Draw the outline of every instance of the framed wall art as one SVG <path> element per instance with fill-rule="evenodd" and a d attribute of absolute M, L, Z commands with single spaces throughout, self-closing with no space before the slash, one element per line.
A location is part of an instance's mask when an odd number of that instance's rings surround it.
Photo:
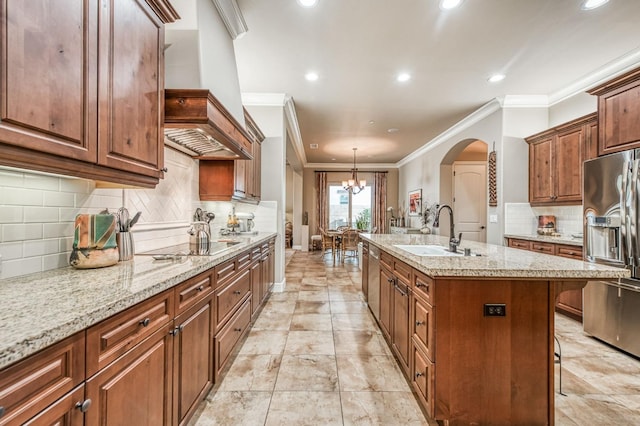
<path fill-rule="evenodd" d="M 422 189 L 417 189 L 419 190 L 414 190 L 409 192 L 409 210 L 408 212 L 409 216 L 417 216 L 421 215 L 422 207 Z"/>

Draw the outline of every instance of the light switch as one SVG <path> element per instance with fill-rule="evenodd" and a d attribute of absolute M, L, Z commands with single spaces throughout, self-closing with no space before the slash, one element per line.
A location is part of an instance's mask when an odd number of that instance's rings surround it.
<path fill-rule="evenodd" d="M 489 217 L 489 222 L 492 223 L 498 223 L 498 215 L 494 214 L 491 214 Z"/>

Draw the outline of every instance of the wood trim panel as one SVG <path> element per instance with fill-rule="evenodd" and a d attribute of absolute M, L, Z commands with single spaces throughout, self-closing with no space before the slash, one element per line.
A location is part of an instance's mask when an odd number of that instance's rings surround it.
<path fill-rule="evenodd" d="M 192 306 L 205 298 L 211 294 L 213 290 L 213 282 L 210 270 L 204 273 L 190 279 L 174 287 L 176 305 L 176 315 L 179 315 Z"/>
<path fill-rule="evenodd" d="M 69 426 L 84 426 L 84 415 L 76 405 L 84 401 L 85 389 L 84 383 L 60 399 L 33 418 L 25 423 L 24 426 L 52 425 Z"/>
<path fill-rule="evenodd" d="M 238 274 L 226 287 L 219 288 L 215 290 L 216 320 L 216 331 L 220 330 L 233 314 L 237 307 L 242 304 L 244 299 L 251 294 L 251 277 L 250 270 L 246 269 Z"/>
<path fill-rule="evenodd" d="M 249 328 L 251 320 L 251 302 L 248 298 L 235 313 L 224 328 L 217 333 L 214 340 L 215 350 L 215 354 L 214 359 L 216 364 L 215 373 L 215 382 L 219 383 L 222 372 L 236 347 L 236 343 L 243 337 Z"/>

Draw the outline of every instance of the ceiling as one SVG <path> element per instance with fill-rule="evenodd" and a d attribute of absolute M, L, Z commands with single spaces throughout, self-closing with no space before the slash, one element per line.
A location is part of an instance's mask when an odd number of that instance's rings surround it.
<path fill-rule="evenodd" d="M 589 78 L 608 65 L 640 60 L 640 0 L 611 0 L 600 8 L 588 11 L 581 10 L 582 0 L 465 0 L 457 10 L 440 10 L 438 0 L 319 0 L 315 8 L 304 8 L 294 0 L 237 0 L 249 31 L 234 42 L 241 90 L 245 93 L 285 93 L 293 97 L 307 163 L 349 163 L 353 161 L 353 147 L 357 147 L 358 163 L 396 163 L 492 99 L 509 95 L 549 95 L 552 101 L 563 96 L 567 87 Z M 409 72 L 412 78 L 403 84 L 395 80 L 399 72 Z M 495 73 L 505 74 L 506 78 L 497 84 L 486 80 Z M 315 71 L 320 76 L 316 82 L 305 81 L 305 73 Z M 310 149 L 310 144 L 318 144 L 318 149 Z M 387 129 L 399 129 L 390 134 Z M 585 85 L 576 88 L 583 92 Z"/>

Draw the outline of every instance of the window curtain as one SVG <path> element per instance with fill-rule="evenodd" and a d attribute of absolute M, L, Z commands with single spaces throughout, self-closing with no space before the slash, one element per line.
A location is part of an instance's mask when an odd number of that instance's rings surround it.
<path fill-rule="evenodd" d="M 386 217 L 387 201 L 387 172 L 374 172 L 374 201 L 372 209 L 372 228 L 376 226 L 377 230 L 376 233 L 388 233 Z"/>
<path fill-rule="evenodd" d="M 320 234 L 320 227 L 327 229 L 328 222 L 327 211 L 327 172 L 316 172 L 316 183 L 317 205 L 317 213 L 316 234 Z"/>

